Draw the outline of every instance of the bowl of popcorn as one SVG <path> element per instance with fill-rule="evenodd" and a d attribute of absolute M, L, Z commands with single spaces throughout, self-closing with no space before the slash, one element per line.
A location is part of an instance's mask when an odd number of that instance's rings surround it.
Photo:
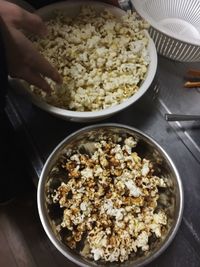
<path fill-rule="evenodd" d="M 157 55 L 155 46 L 148 33 L 148 25 L 145 21 L 140 19 L 136 13 L 126 12 L 121 9 L 108 4 L 92 1 L 67 1 L 50 5 L 40 9 L 37 12 L 46 22 L 48 30 L 48 35 L 43 39 L 35 37 L 31 38 L 37 49 L 56 67 L 63 78 L 63 84 L 60 86 L 47 79 L 52 88 L 52 92 L 47 94 L 39 88 L 32 86 L 28 86 L 31 99 L 35 104 L 44 110 L 64 119 L 83 122 L 98 120 L 108 117 L 126 108 L 137 101 L 147 90 L 150 86 L 155 75 L 157 67 Z"/>
<path fill-rule="evenodd" d="M 67 258 L 80 266 L 132 266 L 136 267 L 145 265 L 160 255 L 168 246 L 175 236 L 181 221 L 183 209 L 183 187 L 177 169 L 168 155 L 153 139 L 135 128 L 119 124 L 96 124 L 77 131 L 66 138 L 56 147 L 45 163 L 38 185 L 38 206 L 39 214 L 44 230 L 55 247 Z"/>

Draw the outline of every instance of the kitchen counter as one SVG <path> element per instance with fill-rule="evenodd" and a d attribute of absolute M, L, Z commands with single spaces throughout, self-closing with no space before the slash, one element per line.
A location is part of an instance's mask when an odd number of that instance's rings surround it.
<path fill-rule="evenodd" d="M 173 267 L 178 266 L 185 267 L 189 266 L 196 267 L 200 267 L 200 159 L 200 122 L 167 122 L 164 118 L 164 113 L 200 114 L 200 90 L 196 89 L 188 89 L 183 87 L 184 81 L 184 76 L 187 70 L 191 68 L 198 68 L 198 64 L 194 63 L 184 63 L 174 62 L 159 56 L 158 68 L 156 76 L 151 86 L 143 97 L 135 104 L 114 116 L 105 120 L 100 123 L 112 122 L 125 124 L 139 129 L 154 138 L 167 152 L 174 162 L 180 174 L 183 183 L 185 198 L 183 220 L 174 241 L 162 255 L 147 266 L 150 267 Z M 59 119 L 37 108 L 11 88 L 8 95 L 6 111 L 19 139 L 30 164 L 30 170 L 36 186 L 44 163 L 51 152 L 60 141 L 71 133 L 87 125 L 83 124 L 70 122 Z M 75 265 L 68 262 L 66 258 L 67 267 Z"/>

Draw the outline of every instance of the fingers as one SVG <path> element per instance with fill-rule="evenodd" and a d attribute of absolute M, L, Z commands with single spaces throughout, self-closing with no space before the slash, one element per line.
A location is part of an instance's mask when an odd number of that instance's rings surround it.
<path fill-rule="evenodd" d="M 60 84 L 62 83 L 62 79 L 60 75 L 56 69 L 37 51 L 35 51 L 35 53 L 31 55 L 33 55 L 32 59 L 30 63 L 31 67 L 36 70 L 44 76 L 49 78 L 56 82 L 56 83 Z"/>
<path fill-rule="evenodd" d="M 20 28 L 32 33 L 36 34 L 40 36 L 44 36 L 47 32 L 47 30 L 45 25 L 41 18 L 35 14 L 29 12 L 14 4 L 7 1 L 0 1 L 0 15 L 7 25 L 13 26 L 15 28 Z"/>
<path fill-rule="evenodd" d="M 44 76 L 48 77 L 53 80 L 57 82 L 60 78 L 58 75 L 57 70 L 52 67 L 35 48 L 31 42 L 19 31 L 15 29 L 9 29 L 5 28 L 3 32 L 3 37 L 7 40 L 6 53 L 7 65 L 9 72 L 9 74 L 13 77 L 22 79 L 30 83 L 47 92 L 52 91 L 49 85 L 43 77 Z"/>
<path fill-rule="evenodd" d="M 51 79 L 57 83 L 62 83 L 62 79 L 57 70 L 39 53 L 31 42 L 31 41 L 26 38 L 22 32 L 17 29 L 19 27 L 27 30 L 30 32 L 42 35 L 45 31 L 45 26 L 41 19 L 36 15 L 28 12 L 6 1 L 0 1 L 0 5 L 3 2 L 6 7 L 6 9 L 4 5 L 4 10 L 0 9 L 0 16 L 1 18 L 1 13 L 4 14 L 3 19 L 4 23 L 2 27 L 2 32 L 5 40 L 6 46 L 6 54 L 7 64 L 10 75 L 16 77 L 21 78 L 34 85 L 46 91 L 51 90 L 49 85 L 47 83 L 42 77 L 47 77 Z M 7 12 L 7 8 L 14 12 Z M 10 16 L 11 13 L 14 16 Z"/>
<path fill-rule="evenodd" d="M 21 51 L 20 52 L 21 56 L 22 64 L 28 67 L 28 69 L 32 69 L 36 72 L 41 74 L 42 76 L 47 77 L 51 79 L 57 83 L 60 84 L 62 83 L 62 79 L 60 75 L 56 69 L 39 53 L 31 42 L 20 32 L 15 30 L 16 34 L 15 40 L 16 38 L 17 40 L 18 46 Z"/>
<path fill-rule="evenodd" d="M 27 69 L 23 71 L 22 75 L 19 75 L 18 79 L 19 78 L 20 78 L 37 87 L 43 90 L 48 93 L 52 92 L 51 91 L 51 88 L 49 84 L 47 82 L 40 74 L 41 73 L 37 73 L 33 70 L 31 69 Z"/>
<path fill-rule="evenodd" d="M 20 26 L 20 27 L 30 33 L 36 34 L 42 37 L 47 34 L 47 29 L 44 22 L 42 20 L 38 15 L 34 14 L 31 13 L 25 10 L 23 10 L 22 15 L 22 17 L 20 21 L 19 20 Z"/>

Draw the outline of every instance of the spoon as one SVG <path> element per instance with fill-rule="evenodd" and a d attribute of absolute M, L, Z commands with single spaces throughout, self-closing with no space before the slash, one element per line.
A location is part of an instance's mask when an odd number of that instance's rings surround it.
<path fill-rule="evenodd" d="M 200 120 L 200 115 L 189 115 L 173 114 L 165 114 L 165 120 L 168 121 L 189 121 Z"/>

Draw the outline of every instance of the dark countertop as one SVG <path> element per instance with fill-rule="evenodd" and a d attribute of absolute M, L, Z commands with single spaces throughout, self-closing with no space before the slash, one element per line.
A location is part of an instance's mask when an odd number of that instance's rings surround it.
<path fill-rule="evenodd" d="M 165 122 L 164 115 L 166 112 L 192 114 L 200 114 L 200 91 L 197 89 L 187 89 L 183 87 L 185 72 L 190 68 L 198 68 L 198 64 L 174 62 L 161 57 L 160 56 L 158 64 L 158 69 L 156 77 L 152 85 L 144 96 L 135 104 L 114 116 L 100 122 L 112 122 L 126 124 L 142 130 L 156 140 L 167 152 L 174 162 L 180 174 L 183 184 L 185 196 L 184 211 L 182 223 L 174 240 L 167 250 L 157 259 L 147 266 L 154 267 L 158 266 L 185 267 L 189 266 L 196 267 L 200 267 L 200 173 L 200 122 Z M 73 123 L 56 118 L 34 106 L 20 95 L 18 95 L 11 90 L 8 97 L 7 112 L 24 150 L 29 160 L 33 177 L 37 183 L 43 165 L 48 156 L 58 143 L 65 137 L 74 131 L 88 124 Z M 67 266 L 75 266 L 69 262 Z"/>

